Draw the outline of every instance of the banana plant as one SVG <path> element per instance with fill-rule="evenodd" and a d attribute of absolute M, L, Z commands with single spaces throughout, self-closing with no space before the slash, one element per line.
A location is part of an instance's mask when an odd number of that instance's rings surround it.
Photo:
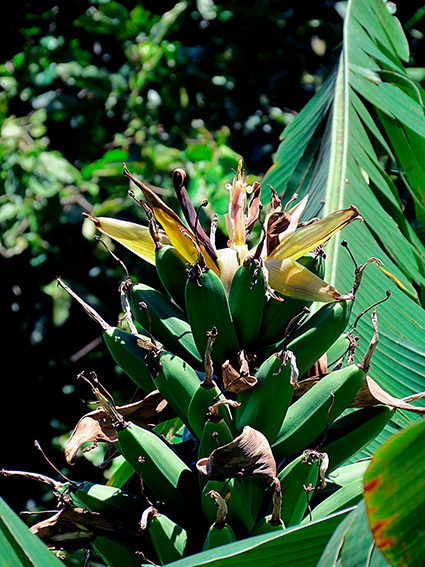
<path fill-rule="evenodd" d="M 119 407 L 97 379 L 88 380 L 99 407 L 79 420 L 65 450 L 70 465 L 85 442 L 107 442 L 111 459 L 118 455 L 126 465 L 127 486 L 97 486 L 85 481 L 51 482 L 61 510 L 31 529 L 53 549 L 66 547 L 65 541 L 93 550 L 110 566 L 156 564 L 176 566 L 258 564 L 315 566 L 332 554 L 339 561 L 339 537 L 345 538 L 346 550 L 353 549 L 352 525 L 363 527 L 366 522 L 360 482 L 365 471 L 357 460 L 399 427 L 425 410 L 410 403 L 423 396 L 421 379 L 414 383 L 413 374 L 423 376 L 423 310 L 421 302 L 425 248 L 403 215 L 391 172 L 383 164 L 409 165 L 409 147 L 420 150 L 425 132 L 421 90 L 411 81 L 402 65 L 408 54 L 406 41 L 398 22 L 381 0 L 352 0 L 346 3 L 343 49 L 338 66 L 314 98 L 285 131 L 274 164 L 263 180 L 249 183 L 240 162 L 229 188 L 225 244 L 213 216 L 208 235 L 189 196 L 185 171 L 177 168 L 171 176 L 181 214 L 175 211 L 124 165 L 124 174 L 131 183 L 131 196 L 146 210 L 147 226 L 104 217 L 90 218 L 98 230 L 156 267 L 162 290 L 132 281 L 128 270 L 119 290 L 128 331 L 109 324 L 59 278 L 59 282 L 100 326 L 110 354 L 139 389 L 141 400 Z M 388 483 L 386 474 L 376 479 L 374 465 L 365 477 L 364 500 L 376 531 L 364 535 L 376 565 L 386 565 L 376 547 L 384 548 L 385 540 L 377 537 L 381 513 L 372 497 L 377 485 Z M 423 211 L 413 165 L 405 180 L 415 200 L 419 220 Z M 178 426 L 184 435 L 173 443 L 161 433 Z M 342 229 L 349 245 L 340 246 L 335 237 Z M 372 106 L 383 126 L 383 134 L 371 114 Z M 393 376 L 402 376 L 406 383 L 393 385 Z M 364 339 L 357 348 L 356 332 Z M 402 130 L 408 143 L 399 142 Z"/>

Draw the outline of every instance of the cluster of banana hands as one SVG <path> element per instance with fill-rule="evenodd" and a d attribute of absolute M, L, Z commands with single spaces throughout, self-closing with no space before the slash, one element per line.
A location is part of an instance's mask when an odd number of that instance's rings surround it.
<path fill-rule="evenodd" d="M 105 464 L 119 456 L 123 465 L 106 485 L 47 479 L 59 499 L 60 509 L 54 516 L 31 527 L 52 549 L 94 549 L 110 567 L 169 563 L 198 552 L 270 531 L 281 530 L 311 519 L 311 496 L 326 487 L 326 475 L 337 469 L 370 443 L 393 417 L 395 408 L 380 398 L 368 373 L 377 339 L 376 308 L 370 306 L 375 333 L 361 363 L 354 364 L 356 321 L 348 326 L 365 267 L 378 259 L 370 259 L 360 266 L 354 262 L 352 290 L 343 295 L 325 281 L 325 247 L 330 238 L 354 220 L 362 220 L 355 207 L 337 211 L 320 220 L 300 223 L 307 198 L 294 205 L 296 196 L 284 208 L 273 188 L 270 205 L 264 216 L 259 182 L 249 186 L 240 166 L 229 188 L 229 210 L 225 218 L 230 241 L 221 251 L 216 245 L 217 218 L 213 218 L 209 237 L 199 224 L 199 213 L 189 201 L 184 170 L 173 172 L 173 183 L 186 223 L 148 187 L 124 169 L 125 175 L 142 191 L 148 226 L 103 217 L 91 218 L 98 230 L 156 266 L 163 291 L 132 281 L 128 274 L 119 289 L 125 324 L 111 325 L 62 281 L 58 281 L 102 327 L 103 337 L 113 359 L 138 387 L 134 400 L 119 408 L 94 373 L 82 377 L 90 384 L 99 407 L 80 419 L 64 449 L 67 462 L 73 463 L 85 442 L 107 442 Z M 247 239 L 254 234 L 256 246 L 248 251 Z M 353 504 L 352 493 L 339 506 Z"/>

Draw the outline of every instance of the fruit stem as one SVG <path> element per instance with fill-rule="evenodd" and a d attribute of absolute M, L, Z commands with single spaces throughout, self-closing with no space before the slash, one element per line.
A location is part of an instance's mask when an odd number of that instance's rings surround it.
<path fill-rule="evenodd" d="M 63 282 L 59 275 L 57 278 L 57 285 L 61 287 L 66 291 L 75 299 L 81 304 L 89 316 L 94 320 L 101 326 L 103 331 L 106 331 L 112 327 L 98 314 L 98 313 Z"/>
<path fill-rule="evenodd" d="M 374 332 L 367 351 L 362 361 L 359 366 L 363 371 L 367 374 L 370 368 L 370 365 L 373 353 L 378 343 L 379 338 L 378 331 L 378 326 L 376 310 L 375 307 L 372 312 L 371 316 L 373 327 Z"/>

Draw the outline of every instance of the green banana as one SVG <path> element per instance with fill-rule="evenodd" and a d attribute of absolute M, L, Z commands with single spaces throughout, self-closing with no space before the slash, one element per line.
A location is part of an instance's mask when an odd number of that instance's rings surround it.
<path fill-rule="evenodd" d="M 205 386 L 203 381 L 198 387 L 193 396 L 190 402 L 187 413 L 187 421 L 188 427 L 193 434 L 200 440 L 204 432 L 204 427 L 207 421 L 209 410 L 209 408 L 217 402 L 224 400 L 224 396 L 214 381 L 211 386 Z M 230 411 L 227 406 L 223 406 L 222 413 L 226 420 L 226 424 L 232 424 L 232 417 Z"/>
<path fill-rule="evenodd" d="M 223 405 L 223 402 L 228 403 L 235 403 L 228 400 L 211 405 L 209 409 L 207 419 L 204 425 L 202 435 L 200 438 L 198 448 L 198 460 L 208 457 L 216 448 L 230 443 L 234 439 L 234 435 L 227 422 L 223 416 L 219 414 L 219 407 Z M 201 491 L 207 482 L 207 478 L 203 475 L 199 473 L 198 478 Z"/>
<path fill-rule="evenodd" d="M 342 333 L 329 348 L 326 352 L 327 359 L 327 363 L 329 368 L 338 362 L 341 358 L 348 350 L 350 346 L 349 333 Z"/>
<path fill-rule="evenodd" d="M 299 523 L 302 519 L 308 506 L 309 495 L 307 490 L 315 489 L 319 475 L 319 466 L 317 461 L 311 461 L 304 455 L 300 455 L 288 464 L 278 473 L 277 477 L 281 485 L 282 497 L 281 518 L 284 523 L 288 527 Z"/>
<path fill-rule="evenodd" d="M 133 334 L 116 327 L 108 326 L 103 333 L 103 337 L 106 345 L 115 362 L 144 392 L 148 393 L 155 389 L 147 361 L 150 353 L 149 346 L 145 347 L 143 345 L 151 345 L 151 341 L 145 336 L 138 334 Z"/>
<path fill-rule="evenodd" d="M 236 541 L 236 536 L 232 528 L 226 521 L 227 513 L 228 511 L 226 498 L 223 498 L 218 492 L 211 490 L 204 496 L 210 496 L 215 499 L 216 511 L 216 518 L 209 528 L 203 546 L 203 551 L 204 551 Z"/>
<path fill-rule="evenodd" d="M 146 506 L 146 500 L 141 496 L 120 489 L 115 487 L 87 482 L 83 482 L 74 486 L 69 484 L 66 489 L 74 505 L 83 507 L 93 512 L 105 512 L 121 516 L 127 516 L 132 515 L 139 518 Z"/>
<path fill-rule="evenodd" d="M 108 324 L 94 309 L 81 298 L 58 277 L 57 283 L 69 293 L 84 309 L 88 315 L 100 325 L 103 331 L 103 338 L 111 354 L 115 361 L 143 391 L 147 393 L 151 392 L 154 388 L 150 374 L 146 356 L 153 345 L 149 339 L 145 336 L 130 333 Z"/>
<path fill-rule="evenodd" d="M 187 262 L 172 245 L 163 245 L 157 246 L 155 254 L 155 261 L 157 273 L 162 284 L 174 302 L 183 310 L 185 309 L 185 289 L 187 278 Z"/>
<path fill-rule="evenodd" d="M 286 528 L 281 518 L 282 496 L 280 481 L 276 478 L 274 482 L 273 504 L 272 505 L 273 509 L 272 513 L 259 520 L 254 527 L 250 534 L 250 536 L 260 535 L 261 534 L 285 530 Z"/>
<path fill-rule="evenodd" d="M 258 334 L 258 341 L 260 346 L 263 347 L 274 344 L 279 341 L 283 340 L 284 336 L 285 330 L 292 319 L 303 311 L 303 309 L 311 306 L 312 302 L 282 296 L 281 294 L 275 294 L 283 300 L 283 301 L 270 297 L 264 306 L 260 330 Z M 319 277 L 323 279 L 325 270 L 325 265 L 324 258 L 320 255 L 316 256 L 313 252 L 304 256 L 297 261 L 314 273 Z"/>
<path fill-rule="evenodd" d="M 167 401 L 180 419 L 190 428 L 187 417 L 190 403 L 195 394 L 198 390 L 200 383 L 198 375 L 192 367 L 183 359 L 168 351 L 162 350 L 157 353 L 155 361 L 152 366 L 152 372 L 153 384 Z"/>
<path fill-rule="evenodd" d="M 217 526 L 215 523 L 210 526 L 203 547 L 203 551 L 204 551 L 230 543 L 236 542 L 236 536 L 233 530 L 229 524 L 226 524 L 222 526 Z"/>
<path fill-rule="evenodd" d="M 209 408 L 207 419 L 204 425 L 202 435 L 199 442 L 198 449 L 198 460 L 208 457 L 216 448 L 224 445 L 233 441 L 234 436 L 227 422 L 218 412 L 219 403 Z M 199 474 L 198 477 L 201 490 L 207 482 L 206 476 Z"/>
<path fill-rule="evenodd" d="M 268 515 L 258 521 L 252 530 L 249 535 L 250 537 L 263 534 L 272 532 L 277 531 L 285 530 L 286 528 L 285 524 L 281 521 L 275 524 L 272 513 Z"/>
<path fill-rule="evenodd" d="M 202 491 L 201 503 L 203 512 L 207 520 L 212 524 L 216 518 L 216 509 L 215 505 L 210 498 L 204 497 L 212 490 L 220 494 L 231 492 L 228 508 L 227 518 L 235 533 L 238 538 L 245 537 L 253 528 L 255 524 L 255 518 L 253 515 L 251 503 L 249 496 L 246 491 L 244 486 L 239 479 L 232 478 L 227 481 L 223 481 L 208 480 Z"/>
<path fill-rule="evenodd" d="M 127 539 L 123 537 L 118 538 L 116 537 L 97 536 L 92 543 L 91 541 L 91 546 L 109 567 L 122 567 L 123 564 L 127 567 L 141 567 L 145 564 L 152 563 L 149 561 L 143 561 L 144 557 L 141 549 L 143 546 L 143 541 L 136 543 L 127 541 Z"/>
<path fill-rule="evenodd" d="M 218 331 L 211 357 L 216 367 L 220 368 L 227 359 L 234 360 L 239 350 L 238 340 L 232 319 L 229 305 L 224 287 L 219 277 L 213 270 L 208 269 L 200 274 L 198 278 L 188 278 L 185 290 L 185 302 L 187 315 L 199 353 L 203 356 L 206 350 L 208 338 L 207 334 L 214 326 Z"/>
<path fill-rule="evenodd" d="M 132 423 L 125 423 L 117 427 L 117 448 L 124 457 L 132 466 L 136 472 L 141 474 L 144 483 L 159 500 L 164 502 L 174 510 L 185 510 L 188 501 L 196 502 L 196 495 L 195 491 L 196 481 L 194 474 L 168 443 L 154 432 L 140 427 Z"/>
<path fill-rule="evenodd" d="M 353 298 L 325 304 L 306 320 L 296 332 L 276 346 L 274 350 L 287 349 L 293 352 L 296 358 L 300 376 L 303 376 L 314 364 L 330 347 L 345 329 L 348 325 L 353 303 Z"/>
<path fill-rule="evenodd" d="M 320 451 L 328 454 L 329 460 L 328 472 L 331 472 L 340 466 L 347 460 L 360 451 L 378 436 L 378 435 L 395 414 L 395 409 L 382 405 L 367 407 L 354 410 L 341 417 L 335 421 L 329 426 L 324 443 Z"/>
<path fill-rule="evenodd" d="M 245 405 L 237 425 L 240 432 L 246 424 L 263 433 L 270 443 L 274 442 L 280 430 L 291 401 L 297 377 L 292 366 L 292 353 L 286 351 L 283 356 L 272 354 L 260 367 L 255 375 L 258 381 L 247 393 Z"/>
<path fill-rule="evenodd" d="M 167 564 L 182 558 L 186 549 L 188 537 L 186 530 L 182 528 L 167 516 L 158 512 L 152 505 L 143 513 L 140 525 L 142 531 L 148 529 L 152 543 L 161 565 Z"/>
<path fill-rule="evenodd" d="M 159 340 L 165 347 L 186 360 L 193 366 L 199 366 L 202 360 L 195 343 L 191 328 L 183 311 L 163 294 L 155 289 L 140 283 L 131 286 L 129 301 L 132 314 L 135 320 L 145 329 L 152 332 L 153 336 Z M 147 307 L 147 309 L 140 308 L 144 303 Z"/>
<path fill-rule="evenodd" d="M 290 406 L 278 436 L 272 447 L 277 462 L 284 457 L 295 454 L 309 446 L 351 403 L 364 380 L 366 375 L 364 369 L 359 365 L 352 365 L 327 374 L 321 379 L 301 397 Z"/>
<path fill-rule="evenodd" d="M 228 425 L 232 425 L 232 416 L 228 405 L 233 402 L 225 400 L 224 396 L 214 380 L 213 365 L 211 357 L 215 340 L 217 336 L 217 331 L 215 327 L 207 333 L 208 340 L 204 360 L 205 372 L 203 375 L 204 379 L 199 384 L 190 401 L 187 413 L 187 423 L 189 428 L 200 441 L 204 431 L 204 427 L 208 416 L 216 422 L 220 421 L 219 419 L 218 407 L 220 407 L 222 416 L 225 418 Z M 215 410 L 214 415 L 210 412 L 214 406 Z"/>
<path fill-rule="evenodd" d="M 229 303 L 234 326 L 238 337 L 240 346 L 249 351 L 256 343 L 258 336 L 262 319 L 266 285 L 262 266 L 259 260 L 256 260 L 252 257 L 248 257 L 236 271 L 233 277 L 229 293 Z"/>

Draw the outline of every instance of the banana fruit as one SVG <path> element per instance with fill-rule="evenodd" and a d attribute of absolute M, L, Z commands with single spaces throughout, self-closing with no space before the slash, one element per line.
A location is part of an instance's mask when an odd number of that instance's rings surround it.
<path fill-rule="evenodd" d="M 328 373 L 290 406 L 277 439 L 272 446 L 277 461 L 310 447 L 317 437 L 323 434 L 334 420 L 342 414 L 344 410 L 348 408 L 369 372 L 372 356 L 378 342 L 378 334 L 375 308 L 372 313 L 372 321 L 374 329 L 374 333 L 367 350 L 360 364 L 351 365 Z"/>
<path fill-rule="evenodd" d="M 139 517 L 145 508 L 146 502 L 143 497 L 118 488 L 105 485 L 87 482 L 85 482 L 72 486 L 68 485 L 67 490 L 73 504 L 85 508 L 90 511 L 95 512 L 104 512 L 120 516 L 127 516 L 131 514 L 135 517 Z"/>
<path fill-rule="evenodd" d="M 277 460 L 293 455 L 306 448 L 347 408 L 354 398 L 366 376 L 364 370 L 355 364 L 327 374 L 300 398 L 290 406 L 278 436 L 272 447 Z"/>
<path fill-rule="evenodd" d="M 184 311 L 185 309 L 185 289 L 187 278 L 187 262 L 173 246 L 166 244 L 157 246 L 155 254 L 155 263 L 158 276 L 162 284 L 172 300 Z"/>
<path fill-rule="evenodd" d="M 321 307 L 303 323 L 299 329 L 274 348 L 277 350 L 286 348 L 294 353 L 296 358 L 300 376 L 303 376 L 326 351 L 332 346 L 335 341 L 347 327 L 351 313 L 353 304 L 353 299 L 344 299 L 340 301 L 325 304 Z"/>
<path fill-rule="evenodd" d="M 200 380 L 195 370 L 183 359 L 166 350 L 161 350 L 156 353 L 155 359 L 151 365 L 153 383 L 155 388 L 168 400 L 171 407 L 182 420 L 190 428 L 187 417 L 190 404 L 200 385 Z"/>
<path fill-rule="evenodd" d="M 132 314 L 135 320 L 145 329 L 151 332 L 153 336 L 159 340 L 165 347 L 195 366 L 200 364 L 202 360 L 195 343 L 191 327 L 188 322 L 185 313 L 162 293 L 151 287 L 140 283 L 131 286 L 129 301 Z"/>
<path fill-rule="evenodd" d="M 327 431 L 326 438 L 320 450 L 328 454 L 329 460 L 329 465 L 328 472 L 332 472 L 350 458 L 359 452 L 378 436 L 381 431 L 394 416 L 396 409 L 383 405 L 378 405 L 353 410 L 334 421 L 329 427 Z"/>
<path fill-rule="evenodd" d="M 220 278 L 213 270 L 207 269 L 194 279 L 189 278 L 186 285 L 185 294 L 185 302 L 187 315 L 199 353 L 203 357 L 207 347 L 208 338 L 207 334 L 214 326 L 217 330 L 217 336 L 214 343 L 214 348 L 211 356 L 216 367 L 220 368 L 227 359 L 233 360 L 239 350 L 239 345 L 231 314 L 226 292 Z"/>
<path fill-rule="evenodd" d="M 119 538 L 115 537 L 97 536 L 91 544 L 92 547 L 109 567 L 121 567 L 124 565 L 127 567 L 140 567 L 145 563 L 149 563 L 149 561 L 144 562 L 144 556 L 142 550 L 144 541 L 140 541 L 140 544 L 128 542 L 124 537 Z"/>
<path fill-rule="evenodd" d="M 236 271 L 233 277 L 229 293 L 229 303 L 234 326 L 238 337 L 239 343 L 244 349 L 249 350 L 254 347 L 258 337 L 262 319 L 266 285 L 264 276 L 262 263 L 251 256 L 245 259 L 243 263 Z"/>
<path fill-rule="evenodd" d="M 150 353 L 153 346 L 149 338 L 143 335 L 130 333 L 117 327 L 110 326 L 104 331 L 103 335 L 104 341 L 111 355 L 116 363 L 133 381 L 138 386 L 147 394 L 155 389 L 148 363 Z"/>
<path fill-rule="evenodd" d="M 319 461 L 313 461 L 308 459 L 303 453 L 289 463 L 278 473 L 277 477 L 281 486 L 282 495 L 281 518 L 284 523 L 287 527 L 300 523 L 305 514 L 308 506 L 309 492 L 315 489 L 319 476 Z"/>
<path fill-rule="evenodd" d="M 192 471 L 178 455 L 173 448 L 154 432 L 140 427 L 132 423 L 125 423 L 117 427 L 117 448 L 124 457 L 132 466 L 134 470 L 142 476 L 143 482 L 159 500 L 165 502 L 173 511 L 184 510 L 190 500 L 196 501 L 196 479 Z"/>
<path fill-rule="evenodd" d="M 215 500 L 216 510 L 216 518 L 209 528 L 203 546 L 203 551 L 204 551 L 236 541 L 236 536 L 230 525 L 226 522 L 227 512 L 228 512 L 227 503 L 229 493 L 223 498 L 217 491 L 211 490 L 204 496 L 209 496 Z"/>
<path fill-rule="evenodd" d="M 280 430 L 291 402 L 298 376 L 296 368 L 294 370 L 295 359 L 290 351 L 286 351 L 283 355 L 273 354 L 261 365 L 255 375 L 258 381 L 256 385 L 250 390 L 245 398 L 244 407 L 237 424 L 239 431 L 247 424 L 263 433 L 270 443 L 274 442 Z M 273 401 L 273 409 L 270 408 L 270 401 Z"/>
<path fill-rule="evenodd" d="M 167 516 L 158 512 L 152 505 L 144 511 L 141 518 L 140 527 L 142 531 L 146 530 L 149 532 L 150 538 L 161 565 L 167 564 L 182 558 L 186 549 L 188 537 L 187 532 Z"/>
<path fill-rule="evenodd" d="M 260 535 L 261 534 L 279 531 L 283 531 L 287 528 L 281 518 L 282 498 L 282 494 L 280 482 L 278 478 L 275 478 L 274 483 L 274 488 L 272 506 L 272 513 L 259 520 L 254 527 L 250 534 L 250 536 Z"/>

